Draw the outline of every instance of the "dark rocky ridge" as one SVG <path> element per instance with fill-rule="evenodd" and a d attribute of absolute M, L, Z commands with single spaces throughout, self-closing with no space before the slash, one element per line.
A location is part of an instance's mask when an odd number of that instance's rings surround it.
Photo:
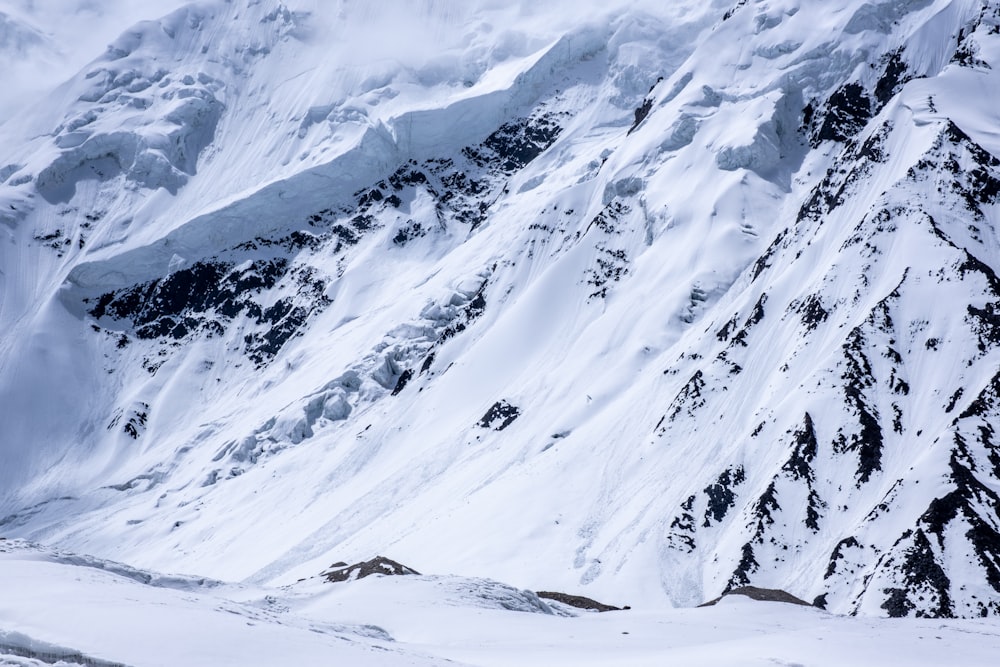
<path fill-rule="evenodd" d="M 546 591 L 537 591 L 538 597 L 545 599 L 550 599 L 576 608 L 601 612 L 618 611 L 630 609 L 628 606 L 622 607 L 617 607 L 599 602 L 590 598 L 562 593 Z"/>
<path fill-rule="evenodd" d="M 195 335 L 220 336 L 232 328 L 243 330 L 243 351 L 258 367 L 269 363 L 293 337 L 300 333 L 310 320 L 331 303 L 324 293 L 331 276 L 323 276 L 313 259 L 331 253 L 341 256 L 383 226 L 384 213 L 402 208 L 422 190 L 434 198 L 440 230 L 453 223 L 478 227 L 486 218 L 490 203 L 505 179 L 532 161 L 552 144 L 561 132 L 560 120 L 567 114 L 546 111 L 544 103 L 530 116 L 504 124 L 478 145 L 464 148 L 455 156 L 407 162 L 382 180 L 354 193 L 355 206 L 323 209 L 305 216 L 302 228 L 274 238 L 261 237 L 221 251 L 216 256 L 176 270 L 166 277 L 84 298 L 86 311 L 108 330 L 125 331 L 140 339 L 167 343 L 181 341 Z M 422 222 L 410 220 L 397 230 L 391 241 L 400 248 L 436 230 Z M 442 340 L 456 335 L 483 312 L 485 302 L 481 289 L 466 309 L 466 316 L 442 334 Z M 148 355 L 145 364 L 153 373 L 163 361 L 152 359 L 165 356 L 161 353 Z M 41 240 L 63 247 L 62 232 L 58 230 Z"/>
<path fill-rule="evenodd" d="M 769 589 L 750 586 L 745 586 L 729 590 L 724 595 L 699 605 L 702 607 L 713 606 L 717 604 L 725 597 L 736 595 L 744 596 L 756 601 L 778 602 L 803 606 L 814 606 L 809 603 L 785 591 L 777 589 Z"/>

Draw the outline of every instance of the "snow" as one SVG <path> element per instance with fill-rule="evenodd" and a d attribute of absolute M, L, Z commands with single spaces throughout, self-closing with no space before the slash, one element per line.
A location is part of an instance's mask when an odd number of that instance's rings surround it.
<path fill-rule="evenodd" d="M 630 610 L 602 613 L 588 612 L 545 601 L 498 582 L 449 576 L 375 576 L 331 585 L 314 576 L 293 585 L 272 589 L 193 578 L 159 577 L 100 560 L 59 552 L 18 541 L 0 541 L 0 584 L 5 592 L 0 606 L 0 662 L 10 665 L 33 665 L 62 656 L 62 664 L 193 665 L 260 665 L 341 662 L 354 665 L 652 665 L 661 664 L 716 665 L 810 664 L 815 665 L 936 665 L 957 662 L 971 666 L 991 664 L 1000 645 L 1000 634 L 990 622 L 969 620 L 957 622 L 844 618 L 813 609 L 732 596 L 713 607 L 691 610 Z"/>
<path fill-rule="evenodd" d="M 301 639 L 312 611 L 324 622 L 382 624 L 407 648 L 385 660 L 538 661 L 568 652 L 579 664 L 629 650 L 635 663 L 728 658 L 806 662 L 885 658 L 878 632 L 930 664 L 981 624 L 946 624 L 942 652 L 913 638 L 937 626 L 844 618 L 814 610 L 747 611 L 737 600 L 714 610 L 672 610 L 714 597 L 741 575 L 811 600 L 827 594 L 830 611 L 884 616 L 887 590 L 925 591 L 894 565 L 916 556 L 905 536 L 929 531 L 933 562 L 946 566 L 956 615 L 974 616 L 998 599 L 971 526 L 996 530 L 991 444 L 982 435 L 996 413 L 966 414 L 991 387 L 1000 353 L 989 339 L 994 282 L 967 258 L 997 268 L 996 197 L 985 196 L 993 167 L 948 133 L 951 122 L 990 153 L 998 153 L 994 69 L 950 62 L 981 8 L 966 1 L 847 3 L 640 3 L 232 2 L 107 4 L 103 28 L 124 33 L 65 82 L 47 78 L 48 97 L 0 127 L 0 532 L 155 570 L 184 570 L 232 582 L 223 592 L 142 591 L 153 624 L 192 614 L 178 631 L 225 637 L 210 656 L 244 644 L 240 619 L 218 614 L 229 595 L 298 596 L 294 585 L 338 560 L 355 561 L 386 552 L 417 569 L 630 602 L 634 615 L 521 619 L 460 624 L 433 581 L 367 584 L 379 605 L 351 609 L 310 588 L 290 628 L 270 620 L 261 660 L 302 642 L 302 661 L 343 644 L 369 658 L 370 646 L 322 636 Z M 96 641 L 24 599 L 9 614 L 40 619 L 10 630 L 114 661 L 155 661 L 153 645 Z M 843 141 L 820 136 L 832 97 L 850 82 L 873 96 L 895 53 L 912 74 Z M 22 50 L 69 38 L 59 21 L 32 29 L 53 7 L 8 4 Z M 954 459 L 979 483 L 936 534 L 928 509 L 955 488 Z M 967 35 L 976 58 L 996 63 L 999 45 L 987 16 Z M 125 620 L 124 600 L 100 600 L 114 580 L 99 572 L 79 593 Z M 25 578 L 71 582 L 64 570 L 15 560 Z M 502 430 L 479 424 L 494 404 L 517 407 L 517 417 Z M 161 307 L 171 334 L 145 335 L 138 320 Z M 807 416 L 815 428 L 815 452 L 799 442 Z M 218 279 L 184 291 L 199 266 Z M 837 653 L 818 645 L 827 630 L 844 643 Z M 700 628 L 697 643 L 685 644 L 685 618 Z M 874 440 L 866 414 L 878 424 L 879 450 L 865 457 Z M 958 186 L 983 169 L 968 198 Z M 717 647 L 708 627 L 718 626 L 729 643 Z"/>

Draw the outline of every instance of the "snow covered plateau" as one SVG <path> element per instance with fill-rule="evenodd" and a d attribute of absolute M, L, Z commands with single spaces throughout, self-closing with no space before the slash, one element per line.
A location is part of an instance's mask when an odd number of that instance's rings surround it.
<path fill-rule="evenodd" d="M 0 665 L 358 664 L 990 665 L 1000 652 L 1000 110 L 1000 0 L 690 0 L 664 1 L 230 0 L 170 1 L 0 0 L 0 174 Z M 383 555 L 425 573 L 327 582 L 320 573 Z M 725 596 L 715 607 L 694 607 L 745 585 L 787 591 L 809 606 Z M 558 591 L 632 609 L 597 614 L 538 597 L 533 591 Z"/>

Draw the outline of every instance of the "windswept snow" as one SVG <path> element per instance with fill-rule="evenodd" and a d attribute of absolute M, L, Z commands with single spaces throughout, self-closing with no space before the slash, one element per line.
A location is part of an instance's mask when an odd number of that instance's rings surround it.
<path fill-rule="evenodd" d="M 114 665 L 284 665 L 342 663 L 365 667 L 377 665 L 659 665 L 677 662 L 689 665 L 809 664 L 814 665 L 991 665 L 1000 646 L 1000 632 L 984 620 L 903 622 L 891 620 L 838 617 L 815 609 L 732 596 L 713 607 L 691 610 L 630 610 L 600 613 L 550 607 L 531 593 L 490 580 L 439 576 L 374 577 L 329 585 L 315 577 L 277 589 L 149 575 L 150 584 L 129 576 L 125 567 L 92 567 L 93 559 L 56 553 L 21 541 L 0 542 L 0 584 L 5 592 L 0 607 L 0 665 L 56 664 L 107 667 Z"/>

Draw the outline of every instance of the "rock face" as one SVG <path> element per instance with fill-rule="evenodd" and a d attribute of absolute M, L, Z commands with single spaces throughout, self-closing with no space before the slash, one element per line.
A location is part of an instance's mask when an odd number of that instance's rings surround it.
<path fill-rule="evenodd" d="M 1000 144 L 996 140 L 1000 7 L 998 2 L 693 2 L 643 12 L 620 1 L 557 25 L 479 5 L 402 16 L 439 40 L 434 54 L 395 51 L 364 12 L 305 1 L 240 4 L 209 0 L 131 29 L 20 125 L 0 125 L 0 278 L 0 531 L 152 567 L 230 577 L 235 558 L 244 577 L 270 583 L 318 571 L 335 554 L 392 551 L 439 572 L 462 572 L 646 603 L 688 605 L 751 586 L 783 590 L 837 613 L 929 617 L 1000 614 L 1000 277 Z M 344 51 L 316 51 L 316 39 Z"/>

